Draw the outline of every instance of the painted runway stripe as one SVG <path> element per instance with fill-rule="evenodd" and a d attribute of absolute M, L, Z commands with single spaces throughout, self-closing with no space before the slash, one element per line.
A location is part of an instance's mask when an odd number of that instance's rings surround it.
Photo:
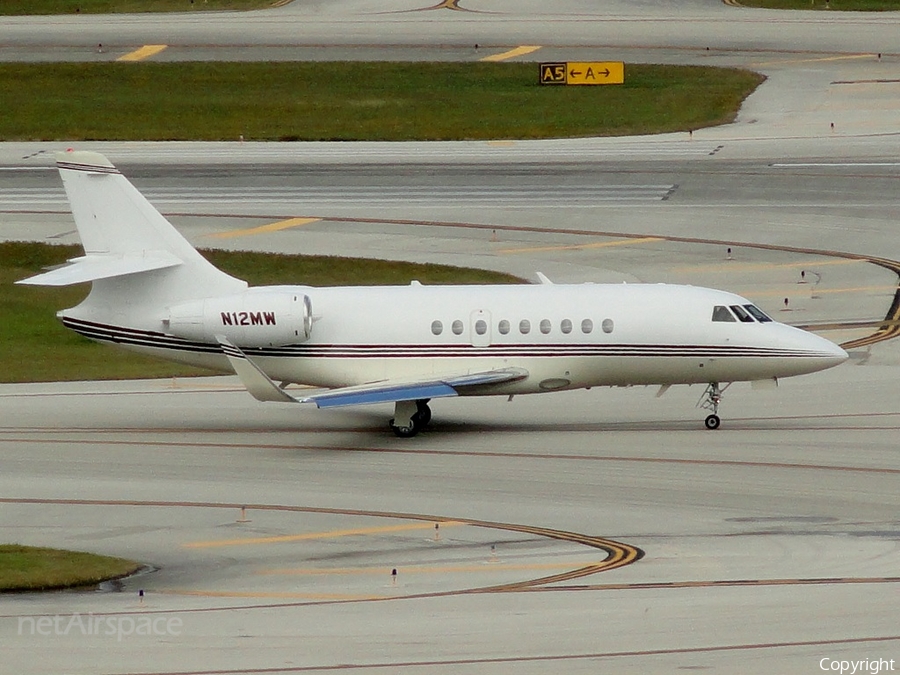
<path fill-rule="evenodd" d="M 295 217 L 256 227 L 230 231 L 221 232 L 208 235 L 210 237 L 223 239 L 250 236 L 280 231 L 305 225 L 321 221 L 321 218 L 311 218 Z"/>
<path fill-rule="evenodd" d="M 263 537 L 194 542 L 183 544 L 183 548 L 218 548 L 222 547 L 280 543 L 326 539 L 352 536 L 359 536 L 430 529 L 434 528 L 433 523 L 412 523 L 407 524 L 365 528 L 347 529 L 324 532 Z M 452 521 L 436 521 L 443 527 L 450 527 L 463 525 L 463 523 Z"/>
<path fill-rule="evenodd" d="M 520 56 L 526 55 L 534 52 L 540 49 L 540 46 L 520 46 L 508 51 L 482 58 L 480 61 L 485 62 L 497 62 Z"/>
<path fill-rule="evenodd" d="M 115 60 L 117 61 L 130 62 L 141 61 L 158 54 L 165 50 L 168 45 L 144 45 L 143 47 L 124 55 Z"/>
<path fill-rule="evenodd" d="M 488 559 L 481 563 L 472 565 L 405 566 L 400 567 L 398 572 L 404 575 L 415 574 L 419 575 L 430 574 L 446 574 L 476 572 L 481 573 L 493 571 L 522 571 L 564 569 L 570 569 L 574 566 L 583 567 L 596 564 L 598 561 L 567 562 L 518 564 L 497 562 Z M 297 568 L 262 570 L 256 574 L 267 576 L 326 576 L 330 575 L 347 576 L 385 576 L 385 566 L 380 567 L 354 568 Z"/>
<path fill-rule="evenodd" d="M 496 253 L 505 254 L 530 253 L 570 250 L 587 250 L 631 245 L 635 244 L 648 243 L 663 241 L 661 237 L 643 237 L 621 240 L 581 244 L 537 247 L 532 247 L 509 249 L 500 249 Z"/>
<path fill-rule="evenodd" d="M 396 673 L 399 669 L 410 669 L 416 672 L 431 672 L 443 667 L 456 669 L 448 672 L 474 672 L 473 666 L 555 663 L 578 661 L 684 655 L 696 655 L 782 649 L 841 647 L 871 645 L 900 641 L 900 635 L 883 636 L 796 641 L 777 641 L 762 643 L 750 643 L 621 651 L 548 654 L 542 655 L 420 660 L 416 661 L 379 661 L 303 666 L 282 666 L 271 668 L 263 668 L 190 671 L 153 671 L 153 675 L 273 675 L 277 673 L 331 672 L 341 670 L 379 670 Z M 467 666 L 469 670 L 461 671 L 460 666 Z M 817 664 L 816 659 L 810 658 L 810 663 Z M 480 667 L 477 672 L 488 672 Z M 490 672 L 507 672 L 494 669 Z"/>

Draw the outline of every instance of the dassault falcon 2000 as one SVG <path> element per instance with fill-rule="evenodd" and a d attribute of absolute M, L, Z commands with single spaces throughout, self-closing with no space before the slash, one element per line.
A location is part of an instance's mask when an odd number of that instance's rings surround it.
<path fill-rule="evenodd" d="M 604 386 L 660 385 L 662 393 L 673 384 L 706 384 L 702 406 L 710 411 L 704 422 L 709 429 L 719 428 L 718 406 L 724 385 L 737 381 L 761 382 L 828 369 L 848 359 L 844 350 L 823 338 L 774 321 L 744 297 L 718 290 L 666 284 L 552 284 L 485 286 L 332 287 L 282 286 L 254 287 L 221 271 L 205 260 L 106 158 L 93 152 L 70 152 L 59 155 L 57 164 L 86 255 L 19 283 L 52 286 L 92 282 L 90 294 L 80 305 L 57 314 L 65 326 L 92 339 L 180 362 L 236 374 L 257 400 L 314 403 L 320 408 L 387 402 L 396 404 L 390 426 L 399 437 L 412 437 L 431 421 L 430 399 L 454 396 L 515 395 Z M 325 389 L 295 396 L 284 388 L 291 382 Z"/>

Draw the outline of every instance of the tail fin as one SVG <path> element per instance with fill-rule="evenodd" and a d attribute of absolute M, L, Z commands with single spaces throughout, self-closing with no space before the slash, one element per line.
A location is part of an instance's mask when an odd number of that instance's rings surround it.
<path fill-rule="evenodd" d="M 242 291 L 247 283 L 221 272 L 198 253 L 184 238 L 102 154 L 81 151 L 57 155 L 57 164 L 86 255 L 70 261 L 68 265 L 19 282 L 34 285 L 64 285 L 95 281 L 91 296 L 95 300 L 109 301 L 115 298 L 98 296 L 121 295 L 127 286 L 129 303 L 141 300 L 159 304 Z M 156 285 L 142 275 L 147 273 L 155 273 Z M 141 298 L 132 295 L 137 289 Z"/>

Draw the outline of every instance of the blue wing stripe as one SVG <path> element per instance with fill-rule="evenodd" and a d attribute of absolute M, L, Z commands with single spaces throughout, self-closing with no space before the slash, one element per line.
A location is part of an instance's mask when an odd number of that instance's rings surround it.
<path fill-rule="evenodd" d="M 313 402 L 320 408 L 412 400 L 456 396 L 457 392 L 450 386 L 441 382 L 389 387 L 364 391 L 353 391 L 342 393 L 337 392 L 308 397 L 303 400 Z"/>

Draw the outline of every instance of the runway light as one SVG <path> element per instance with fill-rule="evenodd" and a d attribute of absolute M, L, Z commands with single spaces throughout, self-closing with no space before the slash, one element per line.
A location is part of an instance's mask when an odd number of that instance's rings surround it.
<path fill-rule="evenodd" d="M 398 572 L 396 568 L 394 568 L 391 573 L 392 579 L 392 585 L 396 585 L 397 578 L 397 574 Z"/>
<path fill-rule="evenodd" d="M 439 523 L 435 523 L 434 527 L 435 531 L 434 540 L 436 541 L 440 541 Z"/>
<path fill-rule="evenodd" d="M 733 260 L 732 252 L 732 248 L 730 247 L 727 248 L 726 260 Z"/>
<path fill-rule="evenodd" d="M 144 590 L 140 588 L 139 593 L 139 604 L 142 605 L 144 604 Z"/>
<path fill-rule="evenodd" d="M 251 522 L 251 520 L 246 517 L 246 506 L 242 506 L 241 509 L 240 518 L 235 522 L 242 523 Z"/>

